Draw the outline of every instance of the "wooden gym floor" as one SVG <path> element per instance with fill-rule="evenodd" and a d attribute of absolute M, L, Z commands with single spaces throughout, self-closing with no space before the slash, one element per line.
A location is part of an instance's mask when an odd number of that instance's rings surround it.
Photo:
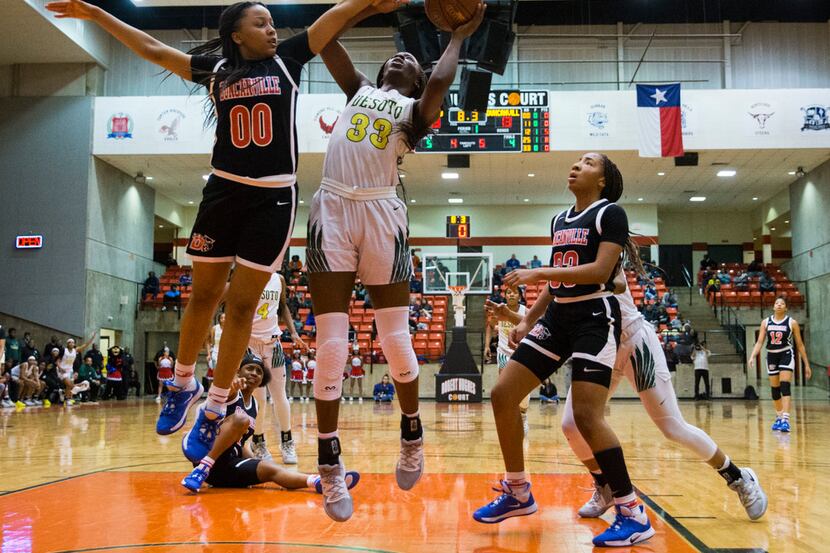
<path fill-rule="evenodd" d="M 61 551 L 189 552 L 324 552 L 328 551 L 387 552 L 592 552 L 591 537 L 607 525 L 604 521 L 580 520 L 574 512 L 590 496 L 590 480 L 570 451 L 559 429 L 561 408 L 531 404 L 527 459 L 540 512 L 492 526 L 472 521 L 471 511 L 495 497 L 490 488 L 503 470 L 490 405 L 451 405 L 423 402 L 421 411 L 427 434 L 426 476 L 411 493 L 397 490 L 392 473 L 396 457 L 399 417 L 396 405 L 346 404 L 341 409 L 341 437 L 348 468 L 362 471 L 361 483 L 354 489 L 355 515 L 347 524 L 332 523 L 323 513 L 320 496 L 309 492 L 288 492 L 269 486 L 243 490 L 209 489 L 194 497 L 178 484 L 190 467 L 180 454 L 180 434 L 161 438 L 152 431 L 158 407 L 154 402 L 132 400 L 120 403 L 0 412 L 0 549 L 1 553 Z M 688 452 L 664 440 L 636 401 L 614 401 L 609 407 L 610 420 L 623 442 L 632 477 L 647 504 L 658 535 L 630 551 L 672 552 L 716 551 L 785 553 L 826 551 L 820 522 L 830 516 L 830 405 L 823 390 L 797 390 L 791 435 L 771 433 L 772 402 L 721 401 L 680 404 L 686 419 L 708 431 L 737 464 L 754 467 L 770 498 L 768 514 L 759 522 L 749 522 L 736 497 L 715 472 Z M 294 404 L 292 410 L 301 471 L 313 471 L 316 465 L 314 404 Z M 269 428 L 267 440 L 276 445 L 277 433 Z"/>

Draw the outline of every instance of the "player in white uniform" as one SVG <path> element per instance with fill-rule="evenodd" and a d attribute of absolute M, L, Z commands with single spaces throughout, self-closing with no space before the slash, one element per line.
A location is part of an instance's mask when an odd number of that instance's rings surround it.
<path fill-rule="evenodd" d="M 704 431 L 686 422 L 680 411 L 663 350 L 654 329 L 637 310 L 630 292 L 625 285 L 625 276 L 621 270 L 614 282 L 615 290 L 625 289 L 616 296 L 620 305 L 622 325 L 621 344 L 616 357 L 609 394 L 609 399 L 623 377 L 627 378 L 633 389 L 637 390 L 647 413 L 666 438 L 688 449 L 716 470 L 726 481 L 730 488 L 737 493 L 750 519 L 755 520 L 763 516 L 767 507 L 767 498 L 753 470 L 749 468 L 738 468 Z M 574 421 L 572 399 L 569 390 L 562 422 L 562 428 L 571 448 L 594 477 L 595 489 L 593 496 L 579 511 L 580 517 L 597 518 L 613 505 L 613 497 L 588 445 L 580 434 Z"/>
<path fill-rule="evenodd" d="M 224 327 L 226 316 L 224 312 L 219 314 L 216 324 L 211 328 L 206 349 L 208 353 L 208 368 L 206 376 L 207 384 L 212 384 L 213 380 L 213 374 L 217 363 L 220 343 Z M 209 389 L 209 386 L 204 386 L 206 391 Z"/>
<path fill-rule="evenodd" d="M 291 430 L 291 416 L 290 407 L 286 393 L 286 375 L 284 355 L 280 342 L 281 331 L 279 326 L 280 318 L 289 330 L 295 347 L 305 349 L 306 345 L 296 332 L 290 312 L 285 302 L 286 286 L 283 276 L 274 272 L 262 293 L 254 317 L 248 349 L 261 359 L 273 376 L 268 383 L 267 388 L 273 402 L 272 416 L 278 424 L 281 438 L 280 447 L 283 463 L 288 464 L 297 464 L 297 456 Z M 252 449 L 255 457 L 259 459 L 270 459 L 271 455 L 266 445 L 264 436 L 265 418 L 264 413 L 257 417 L 252 442 Z M 258 387 L 253 393 L 259 405 L 266 406 L 266 387 Z"/>
<path fill-rule="evenodd" d="M 521 296 L 519 290 L 506 286 L 504 293 L 506 303 L 496 304 L 488 299 L 485 303 L 485 308 L 491 321 L 486 327 L 485 334 L 485 345 L 487 354 L 489 357 L 489 345 L 491 337 L 492 328 L 497 328 L 498 335 L 497 356 L 497 367 L 500 374 L 515 351 L 509 344 L 509 333 L 524 317 L 527 311 L 526 306 L 520 303 Z M 527 410 L 529 406 L 530 393 L 521 402 L 519 406 L 524 434 L 527 435 L 529 427 L 527 419 Z"/>
<path fill-rule="evenodd" d="M 66 347 L 62 349 L 60 356 L 57 361 L 57 370 L 59 379 L 64 384 L 65 398 L 65 405 L 69 406 L 74 404 L 73 395 L 90 389 L 87 382 L 85 387 L 76 386 L 74 380 L 75 376 L 74 371 L 74 364 L 79 352 L 85 350 L 91 345 L 95 338 L 95 334 L 87 341 L 76 348 L 75 340 L 69 337 L 66 342 Z"/>
<path fill-rule="evenodd" d="M 318 426 L 318 463 L 323 485 L 324 509 L 333 520 L 344 521 L 351 517 L 354 508 L 344 480 L 345 469 L 340 458 L 341 449 L 337 431 L 343 369 L 348 359 L 349 304 L 356 275 L 365 285 L 372 300 L 379 339 L 395 384 L 402 412 L 401 429 L 401 451 L 395 472 L 398 487 L 409 491 L 419 480 L 423 471 L 423 438 L 418 399 L 418 364 L 410 338 L 408 326 L 409 281 L 413 270 L 408 243 L 407 206 L 396 196 L 397 168 L 400 158 L 413 149 L 439 115 L 444 97 L 455 76 L 459 52 L 464 39 L 473 33 L 483 18 L 484 6 L 480 3 L 472 20 L 456 29 L 429 80 L 413 55 L 403 52 L 396 54 L 382 66 L 375 84 L 357 70 L 341 45 L 335 40 L 320 52 L 324 62 L 347 97 L 347 103 L 332 132 L 324 164 L 321 188 L 314 195 L 309 215 L 307 260 L 310 276 L 310 288 L 317 328 L 317 370 L 313 380 Z"/>

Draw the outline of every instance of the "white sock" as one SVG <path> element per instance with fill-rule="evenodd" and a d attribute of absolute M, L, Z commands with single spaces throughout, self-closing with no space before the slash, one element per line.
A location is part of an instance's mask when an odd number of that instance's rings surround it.
<path fill-rule="evenodd" d="M 175 363 L 173 385 L 187 391 L 190 391 L 195 388 L 196 384 L 195 378 L 193 377 L 195 370 L 195 364 L 186 365 L 181 363 L 177 360 Z"/>
<path fill-rule="evenodd" d="M 226 403 L 228 399 L 229 392 L 229 388 L 220 388 L 214 385 L 210 388 L 207 401 L 205 405 L 205 411 L 211 413 L 216 414 L 220 416 L 224 416 L 226 409 Z"/>
<path fill-rule="evenodd" d="M 308 488 L 315 489 L 316 487 L 316 483 L 319 478 L 319 475 L 313 474 L 315 475 L 308 475 L 306 484 Z"/>

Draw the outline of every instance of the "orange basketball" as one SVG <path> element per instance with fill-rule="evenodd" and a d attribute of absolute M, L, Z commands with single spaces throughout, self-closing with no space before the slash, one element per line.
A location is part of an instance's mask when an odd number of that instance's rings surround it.
<path fill-rule="evenodd" d="M 427 16 L 434 25 L 439 29 L 445 31 L 451 31 L 469 21 L 474 15 L 480 0 L 425 0 L 425 8 Z"/>

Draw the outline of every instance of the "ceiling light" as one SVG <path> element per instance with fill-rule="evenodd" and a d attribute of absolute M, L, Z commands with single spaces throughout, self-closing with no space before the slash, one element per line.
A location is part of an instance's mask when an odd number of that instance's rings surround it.
<path fill-rule="evenodd" d="M 641 197 L 640 198 L 639 196 L 638 201 L 642 201 L 645 199 Z"/>
<path fill-rule="evenodd" d="M 788 173 L 789 176 L 794 176 L 796 175 L 796 171 L 791 171 L 789 172 Z"/>
<path fill-rule="evenodd" d="M 402 174 L 399 174 L 399 178 L 404 179 L 402 178 L 406 178 L 406 176 L 408 175 L 400 173 Z"/>
<path fill-rule="evenodd" d="M 657 175 L 660 176 L 665 176 L 666 173 L 664 172 L 658 172 Z"/>
<path fill-rule="evenodd" d="M 145 176 L 145 179 L 149 181 L 155 179 L 151 176 Z"/>
<path fill-rule="evenodd" d="M 535 177 L 535 173 L 528 173 L 528 175 L 527 176 L 532 178 Z"/>
<path fill-rule="evenodd" d="M 752 197 L 753 202 L 754 201 L 756 201 L 760 198 L 756 197 Z"/>
<path fill-rule="evenodd" d="M 525 198 L 524 197 L 523 202 L 528 202 L 530 201 L 529 198 Z"/>
<path fill-rule="evenodd" d="M 208 174 L 204 174 L 203 176 L 202 174 L 202 179 L 206 181 L 207 181 L 210 175 Z"/>
<path fill-rule="evenodd" d="M 459 174 L 454 172 L 443 172 L 441 175 L 442 178 L 448 180 L 455 180 L 459 179 Z"/>
<path fill-rule="evenodd" d="M 453 204 L 462 204 L 463 202 L 463 198 L 448 198 L 448 203 Z"/>
<path fill-rule="evenodd" d="M 786 223 L 784 224 L 788 224 L 791 222 L 788 220 L 783 221 Z"/>
<path fill-rule="evenodd" d="M 722 170 L 717 173 L 718 178 L 719 177 L 733 177 L 738 173 L 734 170 Z"/>
<path fill-rule="evenodd" d="M 158 225 L 158 228 L 164 228 L 164 225 Z"/>
<path fill-rule="evenodd" d="M 302 200 L 299 200 L 299 204 L 303 204 L 305 203 L 304 200 L 300 199 Z"/>
<path fill-rule="evenodd" d="M 416 200 L 415 199 L 411 199 L 410 202 L 410 203 L 414 203 L 412 204 L 416 203 Z"/>
<path fill-rule="evenodd" d="M 776 227 L 770 227 L 770 230 L 775 231 L 776 229 Z"/>
<path fill-rule="evenodd" d="M 194 203 L 194 201 L 189 201 L 188 203 L 189 205 L 193 205 Z"/>
<path fill-rule="evenodd" d="M 706 200 L 706 197 L 704 196 L 694 196 L 689 198 L 689 201 L 694 202 L 702 202 Z"/>

